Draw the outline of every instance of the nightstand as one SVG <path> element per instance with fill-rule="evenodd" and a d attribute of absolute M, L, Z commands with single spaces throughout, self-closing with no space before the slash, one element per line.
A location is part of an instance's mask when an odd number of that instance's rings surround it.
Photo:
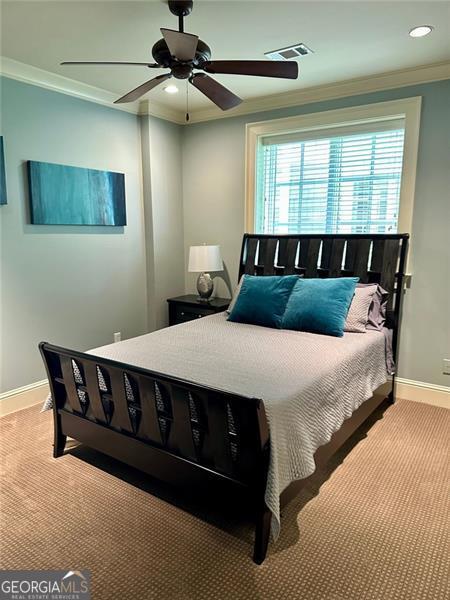
<path fill-rule="evenodd" d="M 169 326 L 185 322 L 224 311 L 227 309 L 230 303 L 230 299 L 217 298 L 213 298 L 208 302 L 200 301 L 197 296 L 192 294 L 171 298 L 167 300 L 169 307 Z"/>

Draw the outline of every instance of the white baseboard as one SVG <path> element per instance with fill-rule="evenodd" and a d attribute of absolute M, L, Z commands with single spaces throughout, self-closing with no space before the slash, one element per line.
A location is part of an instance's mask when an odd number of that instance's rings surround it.
<path fill-rule="evenodd" d="M 450 387 L 442 386 L 411 380 L 400 378 L 396 378 L 396 397 L 403 399 L 419 402 L 450 409 Z M 0 417 L 31 406 L 43 403 L 49 392 L 49 388 L 47 380 L 42 380 L 29 385 L 0 394 Z"/>
<path fill-rule="evenodd" d="M 400 378 L 396 378 L 395 391 L 395 395 L 399 398 L 423 403 L 450 409 L 450 387 L 431 384 L 423 382 Z"/>
<path fill-rule="evenodd" d="M 0 394 L 0 417 L 44 402 L 45 399 L 49 393 L 49 388 L 47 380 L 42 380 L 29 385 L 25 386 Z"/>

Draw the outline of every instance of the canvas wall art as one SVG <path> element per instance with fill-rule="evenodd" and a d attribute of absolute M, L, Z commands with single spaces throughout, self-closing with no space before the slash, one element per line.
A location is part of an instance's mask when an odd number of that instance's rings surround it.
<path fill-rule="evenodd" d="M 91 225 L 122 226 L 126 225 L 125 186 L 124 174 L 36 161 L 27 161 L 28 171 L 30 202 L 31 223 L 47 225 Z"/>
<path fill-rule="evenodd" d="M 0 205 L 7 204 L 6 176 L 5 166 L 4 145 L 2 136 L 0 136 Z"/>

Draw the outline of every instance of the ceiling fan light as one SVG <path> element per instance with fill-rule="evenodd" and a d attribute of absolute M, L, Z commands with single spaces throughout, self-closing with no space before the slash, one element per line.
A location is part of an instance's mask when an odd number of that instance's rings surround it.
<path fill-rule="evenodd" d="M 429 25 L 422 25 L 412 28 L 409 32 L 410 37 L 416 38 L 423 37 L 427 35 L 433 31 L 433 26 Z"/>
<path fill-rule="evenodd" d="M 177 86 L 173 84 L 166 86 L 164 89 L 165 92 L 169 94 L 175 94 L 179 92 L 179 90 Z"/>

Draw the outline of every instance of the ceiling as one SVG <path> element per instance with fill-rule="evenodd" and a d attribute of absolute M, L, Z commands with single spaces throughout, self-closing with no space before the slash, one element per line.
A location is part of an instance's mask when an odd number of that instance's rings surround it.
<path fill-rule="evenodd" d="M 295 81 L 219 74 L 214 77 L 245 100 L 286 92 L 448 60 L 450 56 L 450 2 L 416 1 L 300 1 L 260 0 L 244 1 L 196 0 L 192 14 L 185 21 L 185 30 L 196 34 L 212 48 L 212 59 L 264 59 L 264 52 L 301 42 L 313 49 L 315 54 L 298 59 L 301 77 Z M 159 27 L 177 28 L 177 19 L 162 0 L 144 1 L 19 1 L 1 1 L 1 55 L 112 92 L 119 96 L 158 74 L 143 67 L 62 67 L 59 62 L 65 60 L 106 60 L 151 61 L 151 47 L 161 36 Z M 161 87 L 149 93 L 146 98 L 184 112 L 186 99 L 185 82 L 177 81 L 180 93 L 170 96 Z M 210 108 L 212 103 L 199 92 L 189 85 L 189 103 L 191 111 Z M 432 24 L 436 29 L 426 38 L 413 39 L 407 34 L 410 29 L 418 24 Z"/>

